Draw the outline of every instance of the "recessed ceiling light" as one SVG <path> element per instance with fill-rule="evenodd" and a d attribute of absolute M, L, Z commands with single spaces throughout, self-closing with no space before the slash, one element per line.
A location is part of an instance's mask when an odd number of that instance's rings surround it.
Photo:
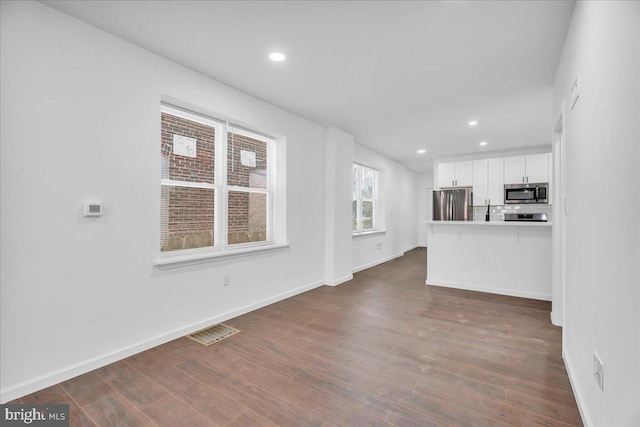
<path fill-rule="evenodd" d="M 426 149 L 421 149 L 417 150 L 418 155 L 419 154 L 423 154 L 426 153 Z"/>
<path fill-rule="evenodd" d="M 269 54 L 269 58 L 273 61 L 278 62 L 284 61 L 286 57 L 285 56 L 283 53 L 277 52 L 273 52 Z"/>
<path fill-rule="evenodd" d="M 470 127 L 471 126 L 475 126 L 479 123 L 478 122 L 477 120 L 473 120 L 468 123 Z"/>
<path fill-rule="evenodd" d="M 487 144 L 487 142 L 485 141 L 483 141 L 478 144 L 481 146 L 486 146 Z"/>

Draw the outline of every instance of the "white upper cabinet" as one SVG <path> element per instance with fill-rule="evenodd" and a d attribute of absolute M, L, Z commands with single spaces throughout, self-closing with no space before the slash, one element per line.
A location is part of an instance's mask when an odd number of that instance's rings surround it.
<path fill-rule="evenodd" d="M 472 164 L 474 163 L 471 161 L 466 161 L 462 162 L 455 162 L 456 180 L 456 186 L 463 187 L 471 187 L 473 183 Z"/>
<path fill-rule="evenodd" d="M 511 184 L 524 183 L 526 178 L 525 165 L 525 156 L 519 156 L 515 157 L 508 157 L 504 158 L 504 184 Z"/>
<path fill-rule="evenodd" d="M 549 182 L 549 176 L 550 154 L 543 154 L 526 156 L 526 174 L 528 183 L 544 183 Z"/>
<path fill-rule="evenodd" d="M 464 162 L 444 163 L 438 163 L 437 183 L 439 188 L 462 187 L 469 187 L 473 185 L 473 161 L 462 161 Z"/>
<path fill-rule="evenodd" d="M 504 204 L 504 181 L 503 177 L 504 169 L 504 158 L 497 158 L 493 159 L 473 160 L 473 206 L 500 205 Z"/>
<path fill-rule="evenodd" d="M 542 154 L 524 156 L 506 157 L 504 160 L 504 184 L 533 183 L 541 183 L 549 181 L 549 171 L 550 155 L 546 153 Z"/>
<path fill-rule="evenodd" d="M 454 186 L 455 180 L 455 163 L 438 163 L 437 178 L 437 184 L 439 188 L 443 188 L 450 187 Z"/>
<path fill-rule="evenodd" d="M 473 206 L 479 206 L 486 205 L 488 197 L 488 162 L 487 158 L 482 160 L 477 160 L 473 161 Z"/>
<path fill-rule="evenodd" d="M 490 205 L 504 205 L 504 158 L 488 159 L 488 183 L 487 198 Z"/>

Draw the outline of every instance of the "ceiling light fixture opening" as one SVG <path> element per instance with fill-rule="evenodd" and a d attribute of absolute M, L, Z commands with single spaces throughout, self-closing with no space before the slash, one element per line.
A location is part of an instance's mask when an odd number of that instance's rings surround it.
<path fill-rule="evenodd" d="M 487 141 L 482 141 L 478 144 L 481 146 L 485 146 L 487 145 Z"/>
<path fill-rule="evenodd" d="M 279 52 L 273 52 L 269 54 L 269 58 L 273 61 L 275 62 L 279 62 L 284 61 L 286 57 L 285 56 L 283 53 Z"/>
<path fill-rule="evenodd" d="M 468 123 L 470 127 L 471 126 L 475 126 L 479 123 L 478 122 L 477 120 L 473 120 Z"/>
<path fill-rule="evenodd" d="M 418 152 L 416 153 L 420 154 L 424 154 L 426 153 L 426 149 L 420 149 L 416 151 Z"/>

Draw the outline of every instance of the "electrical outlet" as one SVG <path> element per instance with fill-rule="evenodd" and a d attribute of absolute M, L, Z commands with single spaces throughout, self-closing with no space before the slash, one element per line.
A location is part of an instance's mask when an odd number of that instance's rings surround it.
<path fill-rule="evenodd" d="M 601 391 L 604 391 L 604 367 L 602 361 L 594 351 L 593 356 L 593 374 L 596 381 Z"/>
<path fill-rule="evenodd" d="M 223 286 L 229 286 L 230 284 L 230 275 L 229 273 L 225 273 L 224 275 L 223 273 Z"/>
<path fill-rule="evenodd" d="M 462 232 L 458 232 L 456 235 L 456 239 L 458 240 L 462 240 Z"/>
<path fill-rule="evenodd" d="M 382 242 L 378 242 L 376 245 L 376 249 L 379 250 L 383 249 L 382 248 Z"/>

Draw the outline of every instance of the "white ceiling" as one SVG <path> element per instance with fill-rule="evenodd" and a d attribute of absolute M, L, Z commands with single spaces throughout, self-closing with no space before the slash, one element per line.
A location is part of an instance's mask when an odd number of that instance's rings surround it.
<path fill-rule="evenodd" d="M 354 135 L 357 142 L 420 172 L 433 170 L 433 158 L 460 154 L 512 149 L 550 144 L 552 89 L 556 69 L 574 5 L 573 1 L 262 1 L 71 1 L 45 0 L 44 3 L 217 80 L 327 127 L 337 127 Z M 273 49 L 285 53 L 288 59 L 282 63 L 273 63 L 266 58 Z M 476 118 L 480 123 L 473 128 L 466 124 Z M 426 156 L 415 153 L 418 148 L 427 148 Z M 489 141 L 485 148 L 478 146 L 481 140 Z"/>

